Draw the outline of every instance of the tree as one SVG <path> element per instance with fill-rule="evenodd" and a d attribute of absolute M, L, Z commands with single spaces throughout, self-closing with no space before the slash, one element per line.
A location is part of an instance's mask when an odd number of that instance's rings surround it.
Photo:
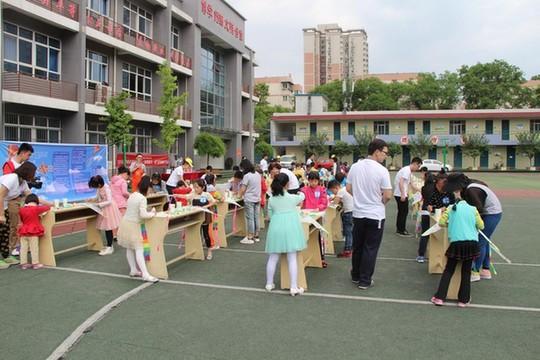
<path fill-rule="evenodd" d="M 194 147 L 197 151 L 199 155 L 203 156 L 206 155 L 207 157 L 207 166 L 209 163 L 209 158 L 213 156 L 213 158 L 222 156 L 226 153 L 226 148 L 223 140 L 219 137 L 206 132 L 200 132 L 196 137 L 194 143 Z"/>
<path fill-rule="evenodd" d="M 274 106 L 267 104 L 262 104 L 260 103 L 255 106 L 254 122 L 254 126 L 255 132 L 259 133 L 259 140 L 265 141 L 266 143 L 270 143 L 270 121 L 274 113 L 280 113 L 289 112 L 292 110 L 279 106 Z"/>
<path fill-rule="evenodd" d="M 518 142 L 517 150 L 529 159 L 530 167 L 534 167 L 533 166 L 534 157 L 540 153 L 540 133 L 530 132 L 524 131 L 516 134 L 516 138 Z"/>
<path fill-rule="evenodd" d="M 411 154 L 416 157 L 425 158 L 429 150 L 434 147 L 429 136 L 421 134 L 417 134 L 415 137 L 410 140 L 409 145 Z"/>
<path fill-rule="evenodd" d="M 390 90 L 391 88 L 389 85 L 385 84 L 377 78 L 368 78 L 366 79 L 358 80 L 355 85 L 355 89 L 353 95 L 353 110 L 364 111 L 393 110 L 398 110 L 399 108 L 398 99 L 394 98 Z"/>
<path fill-rule="evenodd" d="M 303 149 L 304 153 L 306 157 L 310 156 L 311 154 L 315 154 L 316 158 L 326 153 L 327 147 L 326 143 L 327 139 L 327 135 L 324 133 L 312 134 L 309 138 L 302 141 L 300 145 Z"/>
<path fill-rule="evenodd" d="M 106 137 L 108 144 L 113 146 L 113 159 L 115 155 L 116 148 L 120 145 L 124 144 L 123 151 L 124 155 L 123 159 L 123 163 L 125 166 L 125 155 L 126 149 L 131 143 L 133 137 L 130 132 L 133 126 L 131 124 L 132 116 L 124 111 L 128 108 L 125 101 L 129 96 L 128 92 L 123 92 L 115 96 L 110 97 L 108 101 L 105 104 L 105 110 L 108 114 L 108 116 L 100 118 L 107 123 L 106 132 Z M 115 163 L 116 159 L 112 162 Z"/>
<path fill-rule="evenodd" d="M 540 80 L 540 74 L 538 74 L 533 76 L 532 75 L 531 80 Z"/>
<path fill-rule="evenodd" d="M 452 72 L 447 71 L 442 74 L 440 74 L 438 79 L 439 85 L 439 100 L 437 109 L 454 109 L 460 100 L 460 85 L 458 73 Z"/>
<path fill-rule="evenodd" d="M 270 159 L 271 158 L 273 157 L 274 150 L 272 146 L 264 141 L 257 141 L 256 145 L 255 146 L 255 152 L 258 156 L 263 157 L 261 156 L 268 155 Z"/>
<path fill-rule="evenodd" d="M 160 65 L 157 72 L 160 77 L 160 81 L 162 85 L 162 95 L 160 99 L 160 104 L 158 109 L 160 115 L 163 120 L 161 124 L 160 139 L 154 139 L 154 143 L 163 149 L 168 153 L 170 153 L 172 147 L 175 143 L 179 135 L 184 131 L 181 126 L 176 123 L 179 118 L 179 108 L 185 104 L 187 96 L 187 92 L 179 96 L 174 94 L 178 89 L 177 79 L 174 75 L 168 61 L 166 61 Z"/>
<path fill-rule="evenodd" d="M 359 156 L 363 155 L 367 156 L 367 152 L 369 144 L 375 139 L 375 136 L 373 132 L 368 132 L 368 130 L 366 129 L 362 129 L 357 131 L 354 135 L 354 136 L 357 146 L 353 148 L 353 151 L 355 155 Z"/>
<path fill-rule="evenodd" d="M 254 95 L 258 97 L 259 101 L 258 105 L 266 105 L 268 104 L 267 100 L 269 95 L 269 88 L 268 84 L 262 83 L 260 83 L 255 85 L 254 91 Z"/>
<path fill-rule="evenodd" d="M 400 144 L 393 142 L 391 142 L 387 144 L 388 146 L 388 156 L 392 157 L 391 158 L 391 162 L 390 166 L 394 166 L 394 157 L 402 153 L 402 148 Z"/>
<path fill-rule="evenodd" d="M 343 107 L 343 101 L 344 99 L 342 89 L 342 82 L 339 80 L 335 80 L 316 87 L 309 93 L 314 94 L 320 94 L 325 95 L 328 100 L 328 111 L 342 111 Z"/>
<path fill-rule="evenodd" d="M 472 157 L 473 161 L 473 167 L 477 168 L 476 167 L 476 159 L 484 152 L 489 150 L 489 141 L 484 134 L 472 134 L 468 135 L 463 135 L 463 144 L 462 148 L 465 155 Z"/>
<path fill-rule="evenodd" d="M 347 143 L 343 141 L 339 140 L 337 140 L 332 148 L 332 153 L 337 156 L 338 160 L 341 161 L 342 157 L 345 156 L 349 155 L 353 152 L 353 148 Z"/>

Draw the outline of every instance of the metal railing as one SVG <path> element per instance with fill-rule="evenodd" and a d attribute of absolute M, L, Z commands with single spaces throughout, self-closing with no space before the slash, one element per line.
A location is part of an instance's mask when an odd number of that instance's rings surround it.
<path fill-rule="evenodd" d="M 4 72 L 2 79 L 2 89 L 54 98 L 73 101 L 77 101 L 78 94 L 78 89 L 77 84 L 64 81 L 55 81 L 41 78 L 17 72 Z"/>
<path fill-rule="evenodd" d="M 185 67 L 189 69 L 192 69 L 192 59 L 184 54 L 184 53 L 175 49 L 171 49 L 170 60 L 175 63 L 181 66 Z"/>
<path fill-rule="evenodd" d="M 27 0 L 30 2 L 54 12 L 69 18 L 78 22 L 79 20 L 79 5 L 73 1 L 67 0 Z"/>

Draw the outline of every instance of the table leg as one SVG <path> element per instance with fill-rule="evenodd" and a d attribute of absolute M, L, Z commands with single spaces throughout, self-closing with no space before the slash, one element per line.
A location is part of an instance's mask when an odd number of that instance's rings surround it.
<path fill-rule="evenodd" d="M 205 258 L 202 244 L 201 231 L 201 226 L 204 221 L 205 214 L 201 212 L 198 216 L 199 216 L 200 220 L 198 223 L 185 228 L 185 250 L 186 258 L 191 259 L 200 260 L 204 260 Z"/>
<path fill-rule="evenodd" d="M 147 267 L 150 274 L 161 279 L 168 279 L 168 273 L 163 242 L 168 230 L 168 219 L 163 217 L 155 217 L 145 223 L 148 237 L 150 244 L 150 261 L 146 262 Z"/>
<path fill-rule="evenodd" d="M 52 211 L 48 211 L 42 218 L 42 224 L 44 228 L 44 235 L 40 237 L 39 242 L 39 261 L 43 264 L 49 266 L 56 267 L 52 234 L 52 229 L 54 225 L 55 219 L 55 215 Z"/>
<path fill-rule="evenodd" d="M 96 222 L 97 218 L 95 217 L 87 220 L 87 231 L 86 235 L 87 238 L 88 250 L 99 251 L 103 250 L 103 242 L 100 231 L 96 227 Z"/>
<path fill-rule="evenodd" d="M 290 289 L 290 278 L 289 271 L 288 267 L 287 254 L 280 254 L 280 265 L 281 283 L 280 285 L 281 289 Z M 307 283 L 304 262 L 304 258 L 302 252 L 298 252 L 297 256 L 298 276 L 297 283 L 298 281 L 298 286 L 303 288 L 307 291 Z"/>
<path fill-rule="evenodd" d="M 218 224 L 218 243 L 221 247 L 225 248 L 229 246 L 228 245 L 225 226 L 225 220 L 228 210 L 228 204 L 226 203 L 220 203 L 217 205 L 218 211 L 218 216 L 217 220 Z"/>
<path fill-rule="evenodd" d="M 429 262 L 428 265 L 428 272 L 431 274 L 442 274 L 446 263 L 446 258 L 445 253 L 448 246 L 447 233 L 447 229 L 443 227 L 443 229 L 435 233 L 430 235 L 428 253 Z"/>

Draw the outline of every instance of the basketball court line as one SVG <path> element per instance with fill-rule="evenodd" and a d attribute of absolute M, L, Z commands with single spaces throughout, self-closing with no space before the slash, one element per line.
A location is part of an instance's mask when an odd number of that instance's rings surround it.
<path fill-rule="evenodd" d="M 393 303 L 413 305 L 425 305 L 434 306 L 430 301 L 401 299 L 395 298 L 373 297 L 325 293 L 305 292 L 302 296 L 321 298 L 328 298 L 346 300 L 363 301 L 385 303 Z M 228 285 L 223 285 L 206 283 L 171 280 L 160 280 L 160 282 L 167 284 L 190 286 L 250 292 L 259 293 L 266 293 L 267 291 L 262 288 L 247 287 Z M 540 312 L 540 308 L 531 307 L 496 305 L 480 304 L 469 304 L 469 308 L 513 311 Z M 96 271 L 86 270 L 74 268 L 60 267 L 47 267 L 48 269 L 71 272 L 95 275 L 129 279 L 136 281 L 142 281 L 139 279 L 135 279 L 125 275 Z M 272 293 L 289 295 L 287 291 L 274 290 Z M 457 306 L 457 304 L 451 303 L 445 303 L 445 306 Z"/>

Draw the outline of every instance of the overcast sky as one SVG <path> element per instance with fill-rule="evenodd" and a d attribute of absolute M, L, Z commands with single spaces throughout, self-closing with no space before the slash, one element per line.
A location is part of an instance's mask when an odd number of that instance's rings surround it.
<path fill-rule="evenodd" d="M 303 83 L 303 49 L 302 28 L 313 27 L 322 23 L 338 23 L 343 29 L 364 28 L 368 34 L 369 52 L 369 73 L 394 72 L 442 72 L 446 70 L 454 71 L 462 65 L 502 59 L 521 68 L 527 78 L 540 73 L 540 0 L 534 0 L 338 0 L 228 0 L 231 5 L 247 18 L 246 29 L 246 44 L 255 50 L 259 66 L 256 70 L 256 76 L 286 75 L 291 72 L 295 82 Z"/>

